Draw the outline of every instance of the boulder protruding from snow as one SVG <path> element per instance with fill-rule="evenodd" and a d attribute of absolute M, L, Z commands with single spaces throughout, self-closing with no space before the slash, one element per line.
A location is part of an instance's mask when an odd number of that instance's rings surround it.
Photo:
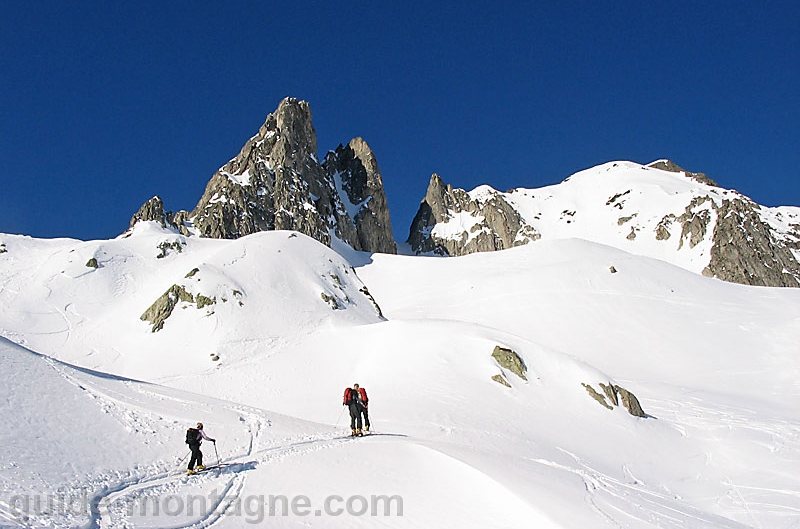
<path fill-rule="evenodd" d="M 605 408 L 612 410 L 616 407 L 621 405 L 632 415 L 638 417 L 646 418 L 647 414 L 643 410 L 638 400 L 634 394 L 622 387 L 611 383 L 605 384 L 601 382 L 599 385 L 602 392 L 596 390 L 591 384 L 582 383 L 582 385 L 590 396 Z"/>
<path fill-rule="evenodd" d="M 190 292 L 182 285 L 174 284 L 152 304 L 140 317 L 141 321 L 148 321 L 152 326 L 152 332 L 157 332 L 163 329 L 166 320 L 172 315 L 173 311 L 178 304 L 182 302 L 189 304 L 195 304 L 198 310 L 216 303 L 216 298 L 211 298 L 200 294 L 194 295 Z"/>
<path fill-rule="evenodd" d="M 491 356 L 495 359 L 500 367 L 513 373 L 525 381 L 529 380 L 526 378 L 527 367 L 522 359 L 515 351 L 498 345 L 495 347 Z"/>

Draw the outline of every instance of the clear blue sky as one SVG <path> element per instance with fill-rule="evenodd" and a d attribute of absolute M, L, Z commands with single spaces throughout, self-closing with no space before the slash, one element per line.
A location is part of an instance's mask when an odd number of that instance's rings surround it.
<path fill-rule="evenodd" d="M 214 171 L 234 156 L 287 94 L 311 102 L 321 153 L 361 135 L 374 149 L 384 178 L 396 236 L 403 241 L 433 171 L 450 184 L 469 189 L 485 182 L 500 190 L 553 184 L 584 168 L 618 158 L 643 163 L 668 157 L 689 170 L 705 172 L 725 187 L 735 188 L 765 205 L 800 205 L 800 1 L 557 1 L 528 2 L 150 2 L 4 2 L 0 11 L 0 231 L 45 237 L 112 238 L 126 229 L 131 216 L 150 196 L 161 194 L 168 209 L 192 209 Z"/>

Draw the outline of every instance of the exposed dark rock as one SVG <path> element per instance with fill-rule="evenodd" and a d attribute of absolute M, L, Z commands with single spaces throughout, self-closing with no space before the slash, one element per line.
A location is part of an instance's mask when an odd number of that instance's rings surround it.
<path fill-rule="evenodd" d="M 332 309 L 336 310 L 342 308 L 339 303 L 338 299 L 336 297 L 325 292 L 321 292 L 321 297 L 324 301 L 330 305 Z"/>
<path fill-rule="evenodd" d="M 582 382 L 582 385 L 593 399 L 609 410 L 613 410 L 615 406 L 622 406 L 632 415 L 638 417 L 646 418 L 647 414 L 643 410 L 638 400 L 635 395 L 624 388 L 618 385 L 599 383 L 602 393 L 597 391 L 595 388 L 588 384 Z"/>
<path fill-rule="evenodd" d="M 675 215 L 669 214 L 664 217 L 659 223 L 656 228 L 656 239 L 660 241 L 669 239 L 671 235 L 669 228 L 676 219 Z"/>
<path fill-rule="evenodd" d="M 620 399 L 621 403 L 628 411 L 633 416 L 646 418 L 648 416 L 643 410 L 638 400 L 634 394 L 616 384 L 614 388 Z"/>
<path fill-rule="evenodd" d="M 168 226 L 175 227 L 172 222 L 172 214 L 165 212 L 162 199 L 158 196 L 154 196 L 142 205 L 135 215 L 129 220 L 131 229 L 137 222 L 144 221 L 153 221 L 158 222 L 164 229 Z"/>
<path fill-rule="evenodd" d="M 705 239 L 708 227 L 711 222 L 711 215 L 708 209 L 702 209 L 698 210 L 703 204 L 708 203 L 714 204 L 713 200 L 708 197 L 697 197 L 687 206 L 685 211 L 677 220 L 682 226 L 682 231 L 678 247 L 679 251 L 683 246 L 684 241 L 688 236 L 690 249 L 694 247 Z"/>
<path fill-rule="evenodd" d="M 340 145 L 337 149 L 328 153 L 323 164 L 327 176 L 335 182 L 340 182 L 344 194 L 340 199 L 356 229 L 358 246 L 365 251 L 396 254 L 396 245 L 394 241 L 388 207 L 380 171 L 374 154 L 365 141 L 361 137 L 353 139 L 347 146 Z"/>
<path fill-rule="evenodd" d="M 202 237 L 232 239 L 267 230 L 295 230 L 330 246 L 331 233 L 357 250 L 396 253 L 382 180 L 374 154 L 359 137 L 330 155 L 328 173 L 316 158 L 317 142 L 309 103 L 286 97 L 279 105 L 276 111 L 269 114 L 256 135 L 249 139 L 239 153 L 212 176 L 203 195 L 192 212 L 166 213 L 161 198 L 155 197 L 147 202 L 131 220 L 131 226 L 141 220 L 156 220 L 164 227 L 170 226 L 185 235 L 192 233 L 191 228 Z M 341 196 L 336 185 L 335 174 L 340 180 L 345 196 Z"/>
<path fill-rule="evenodd" d="M 593 399 L 594 399 L 600 404 L 609 410 L 613 410 L 613 406 L 610 405 L 606 400 L 606 396 L 603 394 L 598 392 L 590 385 L 582 383 L 582 385 Z"/>
<path fill-rule="evenodd" d="M 176 251 L 178 253 L 182 253 L 183 248 L 186 244 L 184 242 L 175 240 L 177 241 L 163 241 L 157 246 L 160 252 L 156 257 L 160 259 L 167 257 L 172 251 Z"/>
<path fill-rule="evenodd" d="M 216 303 L 216 298 L 210 298 L 199 293 L 195 298 L 196 305 L 198 309 L 204 308 L 204 307 L 212 305 Z"/>
<path fill-rule="evenodd" d="M 377 302 L 369 291 L 366 285 L 359 289 L 359 292 L 363 293 L 372 303 L 378 315 L 382 320 L 384 317 L 381 309 Z"/>
<path fill-rule="evenodd" d="M 683 173 L 688 177 L 707 185 L 718 187 L 718 184 L 704 173 L 694 173 L 685 170 L 670 160 L 660 160 L 647 165 L 650 167 L 677 173 Z"/>
<path fill-rule="evenodd" d="M 522 379 L 527 381 L 526 372 L 527 372 L 527 368 L 524 362 L 517 353 L 510 349 L 499 346 L 496 346 L 491 356 L 494 358 L 501 367 L 510 371 Z"/>
<path fill-rule="evenodd" d="M 99 268 L 99 264 L 96 258 L 92 257 L 87 261 L 86 266 L 91 268 L 95 268 L 95 269 Z"/>
<path fill-rule="evenodd" d="M 725 200 L 717 210 L 718 218 L 714 232 L 710 263 L 703 273 L 727 281 L 751 285 L 800 287 L 800 264 L 791 252 L 791 246 L 785 242 L 778 241 L 770 227 L 758 215 L 758 205 L 742 199 Z"/>
<path fill-rule="evenodd" d="M 617 201 L 621 198 L 631 193 L 631 190 L 628 190 L 622 193 L 618 193 L 609 198 L 606 203 L 607 206 L 615 206 L 620 208 L 618 209 L 622 209 L 622 203 Z"/>
<path fill-rule="evenodd" d="M 173 285 L 161 296 L 144 312 L 140 318 L 141 320 L 150 322 L 152 326 L 152 332 L 156 332 L 162 329 L 166 320 L 172 313 L 176 305 L 181 301 L 189 303 L 194 303 L 194 297 L 191 293 L 187 292 L 183 286 L 179 285 Z"/>
<path fill-rule="evenodd" d="M 247 141 L 239 154 L 214 174 L 198 204 L 190 214 L 195 227 L 203 237 L 233 239 L 261 231 L 282 229 L 299 231 L 330 245 L 327 221 L 331 215 L 329 184 L 316 157 L 317 144 L 309 104 L 289 98 L 281 102 L 276 111 L 268 116 L 256 135 Z"/>
<path fill-rule="evenodd" d="M 465 191 L 445 184 L 438 175 L 434 174 L 431 178 L 426 195 L 412 223 L 407 242 L 415 253 L 432 253 L 455 256 L 477 252 L 502 250 L 537 240 L 540 236 L 533 227 L 525 223 L 519 214 L 504 198 L 502 194 L 488 188 L 478 197 L 474 199 Z M 453 223 L 446 229 L 447 235 L 436 233 L 435 226 Z"/>
<path fill-rule="evenodd" d="M 494 381 L 499 383 L 507 387 L 512 387 L 511 385 L 502 374 L 498 374 L 491 377 Z"/>

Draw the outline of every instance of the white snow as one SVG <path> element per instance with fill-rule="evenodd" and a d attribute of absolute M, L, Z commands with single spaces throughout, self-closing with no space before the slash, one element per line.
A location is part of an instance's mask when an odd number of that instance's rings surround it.
<path fill-rule="evenodd" d="M 336 172 L 333 176 L 336 189 L 342 204 L 350 219 L 355 219 L 358 214 L 369 202 L 373 198 L 370 196 L 364 200 L 357 204 L 351 203 L 348 193 L 344 190 L 343 183 L 340 172 Z"/>
<path fill-rule="evenodd" d="M 479 226 L 485 219 L 483 216 L 464 211 L 459 212 L 449 211 L 450 218 L 445 222 L 438 223 L 432 227 L 431 234 L 439 238 L 444 239 L 462 240 L 465 244 L 470 240 L 476 236 L 476 226 Z"/>
<path fill-rule="evenodd" d="M 604 202 L 629 187 L 618 181 L 605 187 L 606 168 L 574 177 L 563 186 L 597 185 L 605 199 L 588 211 L 581 195 L 543 191 L 513 193 L 529 214 L 550 207 L 557 217 L 567 210 L 560 235 L 510 250 L 449 259 L 358 253 L 336 244 L 338 253 L 296 232 L 266 232 L 230 241 L 180 237 L 154 223 L 139 223 L 129 236 L 107 241 L 47 240 L 0 234 L 7 252 L 0 254 L 0 410 L 0 447 L 0 527 L 249 527 L 257 522 L 274 527 L 471 527 L 796 528 L 800 506 L 800 355 L 800 290 L 747 287 L 709 279 L 670 263 L 576 237 L 593 234 L 589 217 L 609 209 L 609 220 L 636 210 L 642 231 L 649 229 L 635 191 L 619 198 L 623 211 Z M 224 468 L 189 478 L 182 475 L 185 429 L 200 419 L 215 439 Z M 138 317 L 173 284 L 218 300 L 212 306 L 179 305 L 158 333 Z M 374 436 L 352 440 L 341 400 L 343 388 L 357 382 L 368 389 Z M 635 393 L 650 418 L 635 418 L 620 407 L 608 411 L 592 399 L 581 384 L 617 383 Z M 490 379 L 503 371 L 490 355 L 497 344 L 517 351 L 527 366 L 527 382 L 506 371 L 510 389 Z M 692 191 L 652 170 L 662 200 Z M 389 511 L 354 515 L 374 497 L 396 498 Z M 286 515 L 268 513 L 270 495 L 296 502 Z M 159 260 L 159 242 L 186 243 Z M 217 461 L 213 445 L 203 444 L 207 463 Z M 383 319 L 363 291 L 365 285 L 381 307 Z M 53 499 L 54 505 L 29 503 L 24 510 L 24 499 Z M 100 262 L 96 270 L 85 265 L 91 256 Z"/>

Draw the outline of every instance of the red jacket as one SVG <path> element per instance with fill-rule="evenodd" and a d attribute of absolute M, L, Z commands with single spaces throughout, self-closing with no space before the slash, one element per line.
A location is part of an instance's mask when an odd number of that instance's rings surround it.
<path fill-rule="evenodd" d="M 343 401 L 345 405 L 349 404 L 354 396 L 353 393 L 354 389 L 349 387 L 345 389 Z M 362 404 L 367 405 L 369 399 L 366 392 L 364 388 L 359 387 L 358 392 L 360 396 L 360 400 Z"/>

